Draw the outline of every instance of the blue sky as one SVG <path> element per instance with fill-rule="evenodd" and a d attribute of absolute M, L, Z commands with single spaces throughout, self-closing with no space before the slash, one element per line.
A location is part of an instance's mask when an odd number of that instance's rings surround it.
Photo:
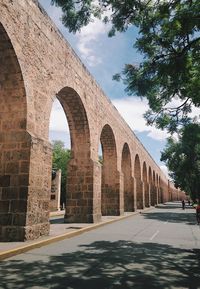
<path fill-rule="evenodd" d="M 122 70 L 125 63 L 131 63 L 138 64 L 142 59 L 142 57 L 133 47 L 135 41 L 137 36 L 137 30 L 132 28 L 125 33 L 118 33 L 115 37 L 109 38 L 107 34 L 109 30 L 109 26 L 104 25 L 101 21 L 97 20 L 82 29 L 81 32 L 76 34 L 76 35 L 68 33 L 67 29 L 63 26 L 60 20 L 61 13 L 60 9 L 50 5 L 50 0 L 38 0 L 40 2 L 61 32 L 70 44 L 99 84 L 105 93 L 111 100 L 121 114 L 159 166 L 166 172 L 166 168 L 164 164 L 160 162 L 160 152 L 165 146 L 167 136 L 166 132 L 160 131 L 153 127 L 147 127 L 143 118 L 143 114 L 148 108 L 147 103 L 145 99 L 141 101 L 137 96 L 127 96 L 125 92 L 123 84 L 112 80 L 112 76 Z M 55 102 L 51 115 L 50 134 L 50 139 L 62 139 L 68 148 L 70 146 L 69 135 L 69 131 L 66 125 L 66 120 L 61 107 L 58 102 Z"/>

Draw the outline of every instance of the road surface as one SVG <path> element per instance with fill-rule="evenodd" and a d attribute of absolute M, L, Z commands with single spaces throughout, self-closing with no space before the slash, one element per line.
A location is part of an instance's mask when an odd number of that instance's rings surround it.
<path fill-rule="evenodd" d="M 186 288 L 195 289 L 200 288 L 200 226 L 196 225 L 195 213 L 195 209 L 186 207 L 183 211 L 180 203 L 170 203 L 149 211 L 85 233 L 73 238 L 61 241 L 5 260 L 0 263 L 0 288 L 6 289 L 15 288 L 37 289 L 35 288 L 70 289 L 131 289 L 143 288 L 147 289 L 162 288 Z"/>

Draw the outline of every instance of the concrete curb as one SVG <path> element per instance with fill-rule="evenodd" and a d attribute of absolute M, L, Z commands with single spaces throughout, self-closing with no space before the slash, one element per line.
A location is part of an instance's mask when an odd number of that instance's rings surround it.
<path fill-rule="evenodd" d="M 63 234 L 53 237 L 48 237 L 50 238 L 45 240 L 35 241 L 34 243 L 25 245 L 24 246 L 8 250 L 0 253 L 0 261 L 16 255 L 21 254 L 33 249 L 42 247 L 43 246 L 48 245 L 55 242 L 74 237 L 76 236 L 103 226 L 131 217 L 150 210 L 154 208 L 152 207 L 148 208 L 146 208 L 140 211 L 133 212 L 128 215 L 119 216 L 118 218 L 106 221 L 83 228 L 82 228 L 77 231 L 75 231 Z"/>

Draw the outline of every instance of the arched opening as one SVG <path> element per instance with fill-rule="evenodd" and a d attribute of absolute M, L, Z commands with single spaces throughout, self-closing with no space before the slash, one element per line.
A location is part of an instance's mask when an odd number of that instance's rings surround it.
<path fill-rule="evenodd" d="M 124 211 L 126 212 L 130 212 L 134 211 L 134 201 L 133 184 L 132 171 L 131 162 L 131 158 L 129 146 L 126 142 L 123 147 L 122 154 L 122 164 L 123 182 L 124 201 Z"/>
<path fill-rule="evenodd" d="M 66 164 L 67 175 L 66 180 L 66 197 L 65 214 L 64 219 L 66 223 L 86 223 L 94 221 L 93 202 L 93 164 L 90 158 L 90 137 L 89 126 L 85 108 L 80 97 L 75 90 L 69 87 L 62 88 L 56 96 L 63 109 L 68 122 L 70 134 L 71 146 L 70 159 L 67 166 Z"/>
<path fill-rule="evenodd" d="M 23 77 L 19 63 L 10 39 L 2 24 L 0 22 L 0 149 L 0 206 L 0 240 L 7 241 L 17 241 L 25 239 L 26 231 L 27 204 L 29 181 L 30 144 L 31 143 L 30 138 L 26 131 L 27 117 L 27 110 L 26 95 Z"/>
<path fill-rule="evenodd" d="M 137 209 L 143 209 L 144 205 L 143 202 L 143 184 L 141 178 L 141 169 L 140 160 L 138 154 L 135 157 L 134 170 L 134 174 L 136 182 L 136 193 L 137 205 Z"/>
<path fill-rule="evenodd" d="M 69 87 L 64 87 L 66 88 L 61 89 L 57 95 L 57 98 L 60 102 L 63 108 L 67 118 L 70 132 L 71 142 L 71 156 L 72 160 L 80 163 L 84 164 L 89 161 L 90 155 L 90 137 L 88 120 L 84 106 L 80 97 L 75 90 Z"/>
<path fill-rule="evenodd" d="M 114 134 L 112 129 L 109 125 L 105 125 L 102 130 L 100 137 L 100 139 L 102 150 L 102 183 L 101 181 L 102 192 L 101 205 L 102 215 L 106 216 L 113 215 L 120 215 L 119 183 L 119 173 L 117 170 L 117 159 L 116 144 Z"/>
<path fill-rule="evenodd" d="M 60 213 L 64 213 L 66 205 L 66 194 L 67 174 L 68 164 L 70 160 L 71 156 L 71 143 L 69 129 L 68 124 L 65 113 L 60 103 L 56 97 L 55 99 L 52 108 L 50 120 L 49 135 L 49 141 L 51 142 L 53 150 L 52 159 L 52 171 L 51 182 L 50 205 L 50 213 L 57 211 L 60 211 L 59 215 L 60 215 L 60 220 L 63 221 L 62 214 Z M 51 222 L 54 223 L 54 221 Z"/>
<path fill-rule="evenodd" d="M 150 199 L 149 201 L 149 187 L 147 181 L 147 169 L 146 162 L 143 162 L 143 179 L 144 189 L 145 203 L 145 207 L 149 207 L 150 204 L 149 203 Z"/>
<path fill-rule="evenodd" d="M 158 174 L 156 172 L 156 187 L 158 187 Z"/>

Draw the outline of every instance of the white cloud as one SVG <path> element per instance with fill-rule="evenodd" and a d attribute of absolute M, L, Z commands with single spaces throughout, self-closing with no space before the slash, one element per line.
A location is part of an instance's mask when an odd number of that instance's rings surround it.
<path fill-rule="evenodd" d="M 77 41 L 78 39 L 77 47 L 80 52 L 82 58 L 86 61 L 89 66 L 95 66 L 101 63 L 102 62 L 101 57 L 96 55 L 95 51 L 95 48 L 100 40 L 100 36 L 107 34 L 108 30 L 110 29 L 109 25 L 105 25 L 101 20 L 97 19 L 93 19 L 93 22 L 89 23 L 87 26 L 82 28 L 81 32 L 77 33 Z"/>
<path fill-rule="evenodd" d="M 166 131 L 162 131 L 158 129 L 153 126 L 147 126 L 144 118 L 143 115 L 148 109 L 148 105 L 146 99 L 140 100 L 140 98 L 134 97 L 124 97 L 126 98 L 118 99 L 113 99 L 112 101 L 115 106 L 118 110 L 122 116 L 131 128 L 133 130 L 139 132 L 148 132 L 148 136 L 154 139 L 158 140 L 162 140 L 167 139 L 168 135 Z"/>
<path fill-rule="evenodd" d="M 69 129 L 67 120 L 63 109 L 59 101 L 56 99 L 53 104 L 53 105 L 50 118 L 50 124 L 49 128 L 51 132 L 52 131 L 67 132 L 69 135 Z"/>
<path fill-rule="evenodd" d="M 111 25 L 105 25 L 100 19 L 94 18 L 92 22 L 91 22 L 86 26 L 82 28 L 80 32 L 78 32 L 74 35 L 69 35 L 66 28 L 63 25 L 61 19 L 62 13 L 61 8 L 49 5 L 43 0 L 39 0 L 46 10 L 51 19 L 67 38 L 73 38 L 73 40 L 82 59 L 87 65 L 93 67 L 103 62 L 97 51 L 98 46 L 101 42 L 101 35 L 107 35 Z M 103 16 L 107 15 L 108 17 L 111 12 L 107 11 Z M 94 4 L 98 4 L 98 2 L 94 0 Z"/>
<path fill-rule="evenodd" d="M 161 169 L 168 179 L 171 178 L 169 176 L 169 172 L 167 167 L 165 166 L 167 165 L 160 165 L 160 167 Z"/>
<path fill-rule="evenodd" d="M 140 100 L 140 98 L 134 97 L 124 97 L 126 98 L 117 99 L 113 99 L 112 101 L 115 106 L 128 124 L 131 128 L 133 130 L 137 132 L 148 132 L 148 136 L 154 139 L 159 140 L 165 140 L 169 135 L 166 130 L 162 130 L 164 131 L 158 129 L 154 126 L 147 126 L 145 121 L 143 115 L 149 108 L 148 104 L 146 99 Z M 195 117 L 199 122 L 200 118 L 200 108 L 199 108 L 192 106 L 192 112 L 188 116 Z M 175 99 L 166 106 L 168 107 L 175 107 L 180 106 L 181 102 L 179 99 Z M 174 137 L 177 138 L 176 134 L 174 134 Z"/>

